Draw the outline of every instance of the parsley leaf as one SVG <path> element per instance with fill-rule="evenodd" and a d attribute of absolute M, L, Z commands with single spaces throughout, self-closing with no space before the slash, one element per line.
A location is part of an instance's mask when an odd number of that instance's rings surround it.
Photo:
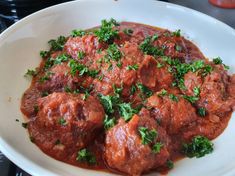
<path fill-rule="evenodd" d="M 40 56 L 43 58 L 45 58 L 49 56 L 50 54 L 50 52 L 48 51 L 40 51 Z"/>
<path fill-rule="evenodd" d="M 213 63 L 217 65 L 219 64 L 223 64 L 225 70 L 228 70 L 229 68 L 230 67 L 224 64 L 223 63 L 222 59 L 219 57 L 213 59 Z"/>
<path fill-rule="evenodd" d="M 129 28 L 125 28 L 123 31 L 125 34 L 131 36 L 133 34 L 133 30 Z"/>
<path fill-rule="evenodd" d="M 130 103 L 120 103 L 119 105 L 118 103 L 119 111 L 119 112 L 122 117 L 125 121 L 129 121 L 136 112 L 137 114 L 137 111 L 136 110 L 132 108 Z"/>
<path fill-rule="evenodd" d="M 83 59 L 85 56 L 86 55 L 85 52 L 81 51 L 80 50 L 77 54 L 77 58 L 79 59 Z"/>
<path fill-rule="evenodd" d="M 162 56 L 164 55 L 163 51 L 164 50 L 156 47 L 157 46 L 152 45 L 152 43 L 153 39 L 151 39 L 156 37 L 151 37 L 149 36 L 145 38 L 143 42 L 139 45 L 140 50 L 143 50 L 141 51 L 148 55 L 157 56 Z"/>
<path fill-rule="evenodd" d="M 197 113 L 202 117 L 206 116 L 206 109 L 203 107 L 201 107 L 197 109 Z"/>
<path fill-rule="evenodd" d="M 172 31 L 172 36 L 180 37 L 181 35 L 181 30 L 179 29 L 177 30 L 173 32 Z"/>
<path fill-rule="evenodd" d="M 69 56 L 67 54 L 63 54 L 58 56 L 54 59 L 53 63 L 54 62 L 53 64 L 62 64 L 60 63 L 65 62 L 69 60 Z"/>
<path fill-rule="evenodd" d="M 70 60 L 68 64 L 70 68 L 70 71 L 71 75 L 75 76 L 74 75 L 78 72 L 77 71 L 79 72 L 79 76 L 87 75 L 93 77 L 93 78 L 100 72 L 97 70 L 89 70 L 88 67 L 82 64 L 77 62 L 74 60 Z"/>
<path fill-rule="evenodd" d="M 32 70 L 28 69 L 24 76 L 25 77 L 30 76 L 34 77 L 39 73 L 35 70 Z"/>
<path fill-rule="evenodd" d="M 106 95 L 99 94 L 98 96 L 104 108 L 106 113 L 109 114 L 110 114 L 114 113 L 114 109 L 119 100 L 118 101 L 118 97 L 109 95 L 104 96 Z"/>
<path fill-rule="evenodd" d="M 51 50 L 56 51 L 61 51 L 63 48 L 66 41 L 66 37 L 62 36 L 60 36 L 56 39 L 57 40 L 53 39 L 48 42 L 51 48 Z"/>
<path fill-rule="evenodd" d="M 167 160 L 166 164 L 169 169 L 172 169 L 174 166 L 174 164 L 172 160 Z"/>
<path fill-rule="evenodd" d="M 71 35 L 73 37 L 81 37 L 85 35 L 86 35 L 86 31 L 82 30 L 80 30 L 74 29 L 76 30 L 72 30 Z"/>
<path fill-rule="evenodd" d="M 195 96 L 199 96 L 200 94 L 200 88 L 198 87 L 194 87 L 193 91 Z"/>
<path fill-rule="evenodd" d="M 183 98 L 187 100 L 191 103 L 194 104 L 198 99 L 199 101 L 199 97 L 195 96 L 193 96 L 183 95 Z"/>
<path fill-rule="evenodd" d="M 142 84 L 141 83 L 137 83 L 137 86 L 138 88 L 141 92 L 143 94 L 148 98 L 149 97 L 154 93 L 148 88 Z"/>
<path fill-rule="evenodd" d="M 99 41 L 105 42 L 109 44 L 113 43 L 114 39 L 117 38 L 118 38 L 118 31 L 112 28 L 116 27 L 114 26 L 120 25 L 115 21 L 117 20 L 111 19 L 109 20 L 111 21 L 103 20 L 101 22 L 101 27 L 93 32 L 95 33 L 94 34 L 98 37 Z"/>
<path fill-rule="evenodd" d="M 139 131 L 141 137 L 142 143 L 142 144 L 146 145 L 153 142 L 154 140 L 157 136 L 158 135 L 156 130 L 155 129 L 151 130 L 147 129 L 149 128 L 143 127 L 139 127 L 138 131 Z"/>
<path fill-rule="evenodd" d="M 128 70 L 136 70 L 140 67 L 136 64 L 134 65 L 129 65 L 125 68 Z"/>
<path fill-rule="evenodd" d="M 167 90 L 163 89 L 162 88 L 161 92 L 158 93 L 158 96 L 163 96 L 167 95 Z"/>
<path fill-rule="evenodd" d="M 169 98 L 174 101 L 177 102 L 178 102 L 178 97 L 173 94 L 169 94 Z"/>
<path fill-rule="evenodd" d="M 89 151 L 85 148 L 83 149 L 78 152 L 76 160 L 81 162 L 85 162 L 89 164 L 96 164 L 96 159 L 94 155 Z"/>
<path fill-rule="evenodd" d="M 156 142 L 158 143 L 155 143 L 152 149 L 153 152 L 156 153 L 160 153 L 160 151 L 163 146 L 164 145 L 160 142 Z"/>
<path fill-rule="evenodd" d="M 67 122 L 62 116 L 58 121 L 58 122 L 61 126 L 65 126 L 67 123 Z"/>
<path fill-rule="evenodd" d="M 115 44 L 111 44 L 111 46 L 110 44 L 107 50 L 107 53 L 106 58 L 111 59 L 117 61 L 119 61 L 121 59 L 122 55 L 122 54 L 118 48 L 119 47 Z"/>
<path fill-rule="evenodd" d="M 105 115 L 105 118 L 103 124 L 104 122 L 104 126 L 105 130 L 107 130 L 113 127 L 113 125 L 114 127 L 116 123 L 116 119 L 113 117 L 114 118 L 109 118 L 108 115 Z"/>
<path fill-rule="evenodd" d="M 199 158 L 205 156 L 207 154 L 212 153 L 213 149 L 213 144 L 208 139 L 208 138 L 201 136 L 195 136 L 192 140 L 192 142 L 187 144 L 185 142 L 183 145 L 183 153 L 190 158 L 194 157 Z"/>

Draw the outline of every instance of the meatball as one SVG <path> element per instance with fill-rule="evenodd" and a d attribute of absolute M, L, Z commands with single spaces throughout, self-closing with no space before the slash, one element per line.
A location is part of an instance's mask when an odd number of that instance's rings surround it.
<path fill-rule="evenodd" d="M 157 123 L 147 115 L 141 114 L 139 115 L 134 115 L 131 120 L 127 123 L 122 119 L 119 120 L 118 124 L 109 130 L 106 135 L 105 144 L 105 159 L 109 167 L 110 167 L 124 173 L 131 175 L 140 175 L 144 172 L 158 167 L 164 165 L 169 157 L 169 153 L 167 149 L 168 144 L 169 140 L 165 131 L 161 127 L 157 126 Z M 141 137 L 139 129 L 142 127 L 146 128 L 149 130 L 156 130 L 157 134 L 156 136 L 150 144 L 143 144 L 143 140 Z M 155 142 L 160 142 L 162 145 L 159 152 L 155 153 L 151 150 Z"/>
<path fill-rule="evenodd" d="M 85 99 L 83 94 L 74 95 L 67 93 L 53 93 L 48 96 L 43 98 L 38 99 L 39 110 L 37 116 L 33 120 L 29 122 L 29 131 L 30 135 L 34 140 L 37 145 L 44 151 L 50 154 L 54 157 L 63 160 L 72 155 L 71 153 L 85 147 L 92 141 L 95 136 L 96 132 L 102 128 L 103 121 L 104 115 L 104 111 L 102 106 L 96 98 L 90 96 Z"/>
<path fill-rule="evenodd" d="M 224 113 L 229 112 L 231 111 L 233 106 L 235 102 L 234 98 L 230 98 L 229 92 L 227 92 L 227 87 L 229 83 L 229 78 L 227 74 L 223 71 L 217 70 L 214 68 L 215 70 L 204 78 L 204 81 L 201 87 L 200 99 L 197 103 L 199 107 L 205 107 L 208 113 L 217 114 L 215 115 L 223 116 Z"/>
<path fill-rule="evenodd" d="M 157 89 L 166 88 L 170 87 L 173 80 L 173 76 L 169 73 L 166 67 L 158 68 L 157 69 L 157 64 L 156 60 L 152 57 L 147 55 L 141 64 L 141 65 L 139 69 L 139 77 L 142 83 L 149 88 L 156 88 L 157 86 Z"/>
<path fill-rule="evenodd" d="M 70 37 L 67 41 L 64 47 L 65 51 L 75 59 L 75 60 L 78 59 L 78 53 L 82 51 L 83 52 L 85 53 L 85 56 L 91 56 L 95 54 L 97 50 L 102 48 L 102 44 L 99 42 L 97 37 L 93 35 L 84 35 L 86 36 L 78 37 Z"/>
<path fill-rule="evenodd" d="M 182 129 L 186 127 L 191 123 L 197 120 L 197 117 L 195 109 L 188 101 L 183 98 L 176 95 L 171 94 L 162 96 L 159 96 L 160 92 L 157 92 L 157 93 L 150 97 L 147 101 L 146 106 L 151 109 L 151 114 L 160 124 L 168 133 L 169 134 L 174 134 L 178 133 Z M 174 100 L 171 96 L 171 95 L 176 97 Z"/>

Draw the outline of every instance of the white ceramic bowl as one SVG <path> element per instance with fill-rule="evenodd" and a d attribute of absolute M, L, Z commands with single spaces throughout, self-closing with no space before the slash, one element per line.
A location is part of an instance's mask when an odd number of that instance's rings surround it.
<path fill-rule="evenodd" d="M 80 0 L 59 5 L 40 11 L 23 19 L 12 26 L 0 35 L 0 137 L 0 150 L 15 163 L 33 175 L 38 176 L 48 176 L 61 175 L 65 176 L 104 175 L 111 175 L 108 173 L 98 172 L 79 168 L 57 161 L 41 152 L 36 146 L 29 141 L 27 132 L 15 119 L 23 120 L 19 107 L 22 94 L 31 83 L 23 77 L 27 69 L 36 67 L 40 63 L 39 51 L 48 49 L 47 41 L 60 35 L 69 35 L 71 30 L 78 28 L 86 29 L 100 24 L 101 19 L 108 19 L 112 17 L 120 21 L 126 21 L 137 22 L 170 29 L 170 30 L 181 29 L 184 35 L 195 43 L 208 58 L 220 56 L 226 64 L 231 66 L 230 72 L 234 73 L 235 67 L 235 31 L 228 26 L 208 16 L 193 10 L 172 4 L 154 1 L 122 0 Z M 175 168 L 168 174 L 176 176 L 196 176 L 211 175 L 215 176 L 226 175 L 235 175 L 235 121 L 234 114 L 225 132 L 215 140 L 215 150 L 212 154 L 200 159 L 184 159 L 176 163 Z"/>

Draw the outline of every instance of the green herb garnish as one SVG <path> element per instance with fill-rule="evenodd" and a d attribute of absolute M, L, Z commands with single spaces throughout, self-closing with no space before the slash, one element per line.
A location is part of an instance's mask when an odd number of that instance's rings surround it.
<path fill-rule="evenodd" d="M 157 137 L 157 131 L 155 129 L 151 130 L 147 129 L 149 128 L 143 127 L 139 127 L 138 131 L 139 131 L 141 137 L 142 143 L 142 144 L 146 145 L 153 142 L 156 137 Z"/>
<path fill-rule="evenodd" d="M 128 70 L 136 70 L 140 67 L 136 64 L 134 65 L 129 65 L 125 68 Z"/>
<path fill-rule="evenodd" d="M 89 164 L 96 164 L 96 159 L 94 155 L 89 151 L 85 148 L 83 149 L 78 152 L 76 160 L 81 162 L 85 162 Z"/>
<path fill-rule="evenodd" d="M 160 153 L 160 151 L 163 146 L 164 145 L 160 142 L 158 142 L 154 144 L 152 150 L 154 153 Z"/>
<path fill-rule="evenodd" d="M 199 158 L 205 156 L 207 154 L 212 153 L 213 149 L 213 145 L 209 139 L 205 137 L 201 136 L 195 136 L 192 140 L 192 142 L 187 144 L 185 142 L 183 145 L 183 153 L 190 158 L 194 157 Z"/>
<path fill-rule="evenodd" d="M 109 43 L 107 44 L 112 44 L 115 38 L 118 38 L 118 30 L 114 29 L 114 27 L 120 25 L 115 21 L 117 20 L 111 19 L 109 20 L 111 21 L 103 20 L 101 22 L 101 27 L 98 29 L 94 31 L 94 34 L 98 37 L 99 41 Z"/>

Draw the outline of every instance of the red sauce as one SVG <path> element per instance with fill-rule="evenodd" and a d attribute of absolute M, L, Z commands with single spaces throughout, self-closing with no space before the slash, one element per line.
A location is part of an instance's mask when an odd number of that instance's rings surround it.
<path fill-rule="evenodd" d="M 191 141 L 193 137 L 199 135 L 204 136 L 211 140 L 221 134 L 227 125 L 234 107 L 235 75 L 230 76 L 221 64 L 216 64 L 207 60 L 195 45 L 178 34 L 168 30 L 135 23 L 123 22 L 118 26 L 114 28 L 118 30 L 118 37 L 113 40 L 121 54 L 120 58 L 121 66 L 118 60 L 113 59 L 115 54 L 109 54 L 109 48 L 110 44 L 100 41 L 96 35 L 92 34 L 74 37 L 68 37 L 61 51 L 50 51 L 50 56 L 45 57 L 37 69 L 37 75 L 33 77 L 31 85 L 22 97 L 21 112 L 27 117 L 29 134 L 34 143 L 46 154 L 58 160 L 84 168 L 134 175 L 139 175 L 153 170 L 163 172 L 168 170 L 166 164 L 169 159 L 175 161 L 185 156 L 181 152 L 182 144 Z M 112 115 L 116 120 L 116 125 L 108 130 L 104 129 L 103 122 L 107 111 L 99 96 L 116 96 L 114 87 L 123 89 L 119 94 L 121 103 L 130 103 L 133 108 L 137 108 L 141 104 L 142 108 L 132 114 L 129 121 L 125 121 L 121 116 L 125 116 L 115 109 L 121 107 L 116 106 Z M 200 60 L 213 70 L 205 72 L 204 67 L 195 71 L 189 71 L 183 74 L 184 88 L 180 87 L 179 79 L 175 74 L 176 67 L 169 61 L 176 61 L 176 59 L 182 64 L 186 64 Z M 145 145 L 139 131 L 140 127 L 155 130 L 158 135 L 149 143 Z M 96 158 L 96 164 L 91 164 L 77 159 L 78 152 L 85 148 Z M 147 36 L 158 36 L 151 39 L 150 44 L 153 48 L 157 48 L 161 53 L 153 56 L 152 51 L 144 51 L 141 47 Z M 71 61 L 58 59 L 62 54 L 66 54 L 78 63 L 85 67 L 84 71 L 79 69 L 72 73 Z M 159 152 L 155 153 L 151 149 L 156 142 L 162 144 Z M 203 107 L 207 111 L 204 117 L 198 116 L 198 109 Z M 197 97 L 196 102 L 190 102 L 186 97 Z M 100 70 L 95 77 L 88 70 Z M 195 96 L 195 86 L 200 88 L 199 94 Z M 163 90 L 167 91 L 166 95 L 161 94 Z M 51 62 L 51 58 L 60 63 Z M 178 80 L 177 86 L 172 85 Z M 104 61 L 109 57 L 109 61 Z"/>

